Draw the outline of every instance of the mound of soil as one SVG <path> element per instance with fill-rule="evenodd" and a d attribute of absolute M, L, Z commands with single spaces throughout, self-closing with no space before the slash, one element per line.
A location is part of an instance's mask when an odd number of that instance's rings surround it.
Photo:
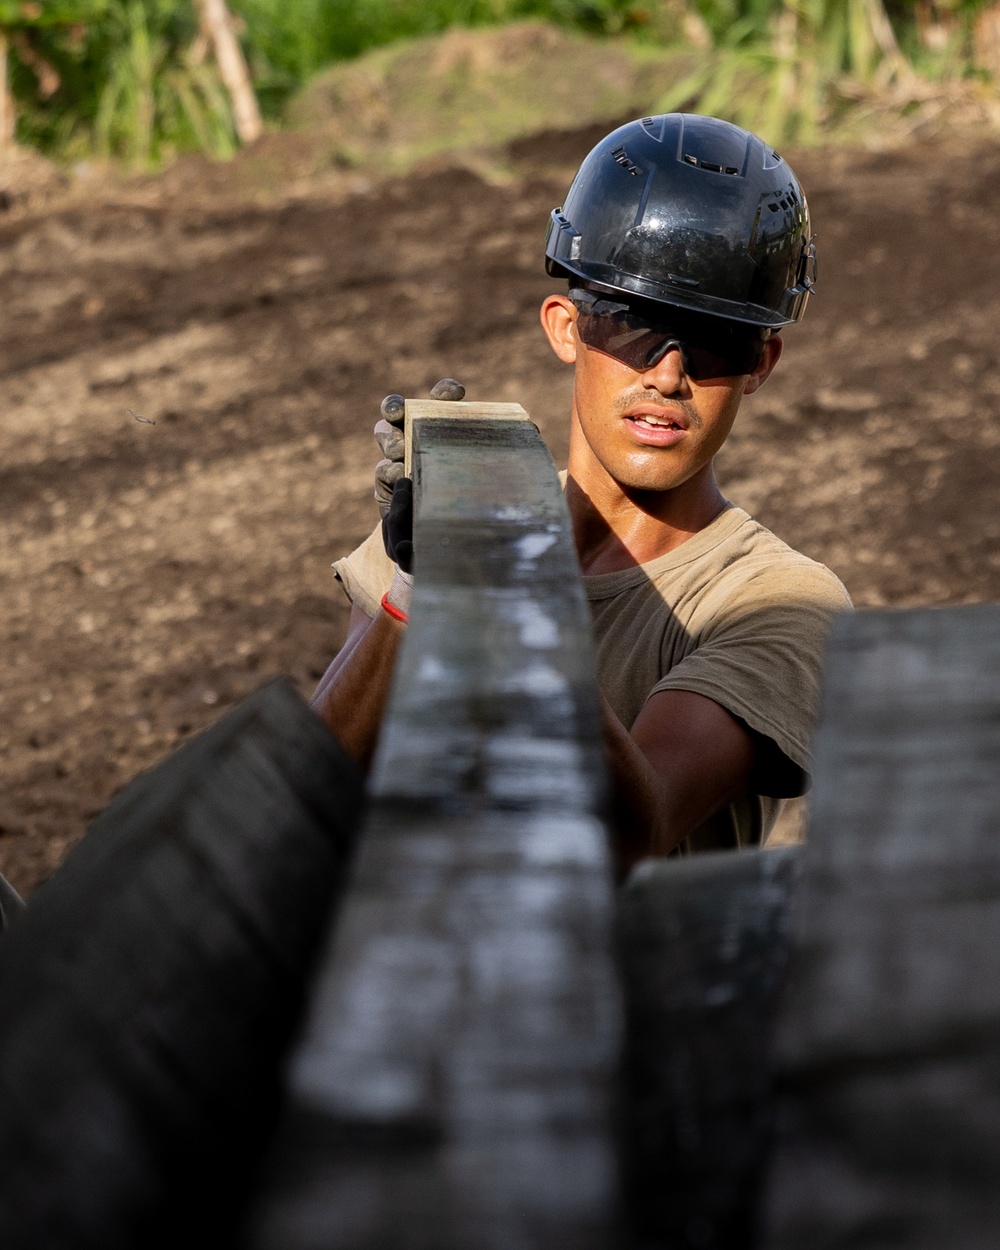
<path fill-rule="evenodd" d="M 0 759 L 0 870 L 28 897 L 118 789 L 275 674 L 287 674 L 306 696 L 342 640 L 348 610 L 328 567 L 374 526 L 372 426 L 384 393 L 422 394 L 446 373 L 463 379 L 471 397 L 524 403 L 562 462 L 570 378 L 542 341 L 535 310 L 550 286 L 540 259 L 546 219 L 595 136 L 592 130 L 522 142 L 509 154 L 516 176 L 490 184 L 467 170 L 440 167 L 383 184 L 346 175 L 335 185 L 296 176 L 293 194 L 253 201 L 206 163 L 165 178 L 115 186 L 100 183 L 0 217 L 5 312 L 0 334 L 4 413 L 0 467 Z M 785 357 L 768 385 L 747 404 L 720 464 L 725 491 L 793 544 L 834 568 L 861 607 L 991 601 L 1000 591 L 1000 517 L 996 510 L 999 379 L 994 328 L 1000 321 L 999 153 L 993 140 L 951 139 L 891 153 L 821 152 L 789 154 L 810 198 L 820 250 L 820 287 L 803 323 L 787 333 Z"/>

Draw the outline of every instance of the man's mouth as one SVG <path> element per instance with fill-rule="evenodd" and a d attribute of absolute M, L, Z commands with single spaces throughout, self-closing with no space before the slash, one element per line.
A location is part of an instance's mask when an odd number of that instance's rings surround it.
<path fill-rule="evenodd" d="M 631 414 L 629 419 L 638 424 L 657 429 L 664 429 L 683 430 L 687 429 L 687 424 L 668 414 L 653 415 L 646 413 Z"/>
<path fill-rule="evenodd" d="M 638 444 L 651 448 L 668 449 L 685 441 L 689 434 L 691 423 L 686 413 L 678 406 L 662 407 L 640 402 L 623 414 L 632 438 Z"/>

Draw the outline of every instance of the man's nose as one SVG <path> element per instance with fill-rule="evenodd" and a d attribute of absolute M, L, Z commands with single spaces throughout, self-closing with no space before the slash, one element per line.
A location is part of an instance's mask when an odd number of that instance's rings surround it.
<path fill-rule="evenodd" d="M 659 391 L 665 395 L 673 394 L 683 387 L 686 376 L 680 346 L 676 341 L 671 340 L 660 349 L 661 355 L 641 374 L 643 385 Z"/>

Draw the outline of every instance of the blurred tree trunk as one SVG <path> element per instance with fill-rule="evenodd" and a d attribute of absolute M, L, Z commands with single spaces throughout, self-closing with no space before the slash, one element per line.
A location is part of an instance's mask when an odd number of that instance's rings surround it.
<path fill-rule="evenodd" d="M 933 52 L 943 52 L 959 28 L 960 15 L 953 5 L 941 5 L 940 0 L 916 0 L 914 11 L 914 18 L 919 39 L 923 45 Z"/>
<path fill-rule="evenodd" d="M 244 144 L 251 143 L 261 135 L 263 126 L 258 103 L 244 56 L 234 33 L 233 20 L 224 0 L 196 0 L 203 31 L 211 44 L 220 73 L 232 101 L 237 134 Z"/>
<path fill-rule="evenodd" d="M 975 21 L 973 35 L 973 55 L 975 64 L 988 72 L 995 78 L 1000 80 L 1000 3 L 994 2 L 982 9 Z"/>
<path fill-rule="evenodd" d="M 0 152 L 8 151 L 15 146 L 16 118 L 16 107 L 9 83 L 9 41 L 6 31 L 0 28 Z"/>

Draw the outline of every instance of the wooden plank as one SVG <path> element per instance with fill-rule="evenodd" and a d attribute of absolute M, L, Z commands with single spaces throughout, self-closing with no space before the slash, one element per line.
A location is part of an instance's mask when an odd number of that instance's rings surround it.
<path fill-rule="evenodd" d="M 607 788 L 588 611 L 556 470 L 532 423 L 519 417 L 482 423 L 466 419 L 413 422 L 416 500 L 414 601 L 370 784 L 370 808 L 350 885 L 319 976 L 303 1038 L 290 1066 L 289 1108 L 247 1242 L 259 1250 L 391 1246 L 396 1250 L 589 1250 L 614 1244 L 618 1200 L 612 1118 L 620 1030 L 619 999 L 612 958 L 612 878 L 605 817 Z"/>
<path fill-rule="evenodd" d="M 256 693 L 179 751 L 125 788 L 26 907 L 0 946 L 0 1244 L 9 1250 L 99 1246 L 104 1250 L 166 1247 L 196 1240 L 229 1243 L 257 1163 L 268 1144 L 278 1106 L 280 1065 L 301 1014 L 307 981 L 351 848 L 362 796 L 361 776 L 288 681 L 279 679 Z"/>
<path fill-rule="evenodd" d="M 764 1221 L 767 1250 L 897 1247 L 907 1250 L 970 1250 L 994 1244 L 1000 1221 L 1000 704 L 1000 606 L 981 605 L 949 609 L 862 613 L 835 623 L 827 657 L 825 690 L 816 742 L 815 792 L 803 878 L 793 909 L 792 958 L 778 1032 L 781 1101 Z"/>
<path fill-rule="evenodd" d="M 770 1058 L 772 1027 L 786 967 L 788 904 L 798 877 L 801 847 L 749 850 L 647 862 L 638 868 L 620 893 L 618 943 L 626 1006 L 626 1039 L 622 1111 L 627 1206 L 634 1246 L 715 1246 L 738 1250 L 754 1245 L 754 1223 L 768 1138 L 773 1082 Z"/>
<path fill-rule="evenodd" d="M 404 405 L 405 420 L 404 431 L 404 470 L 407 477 L 414 477 L 414 464 L 413 449 L 415 432 L 427 421 L 462 421 L 476 423 L 504 422 L 530 420 L 527 412 L 521 405 L 514 403 L 479 402 L 463 401 L 440 401 L 421 399 L 407 399 Z M 487 428 L 477 427 L 477 438 L 489 439 L 491 431 Z"/>

